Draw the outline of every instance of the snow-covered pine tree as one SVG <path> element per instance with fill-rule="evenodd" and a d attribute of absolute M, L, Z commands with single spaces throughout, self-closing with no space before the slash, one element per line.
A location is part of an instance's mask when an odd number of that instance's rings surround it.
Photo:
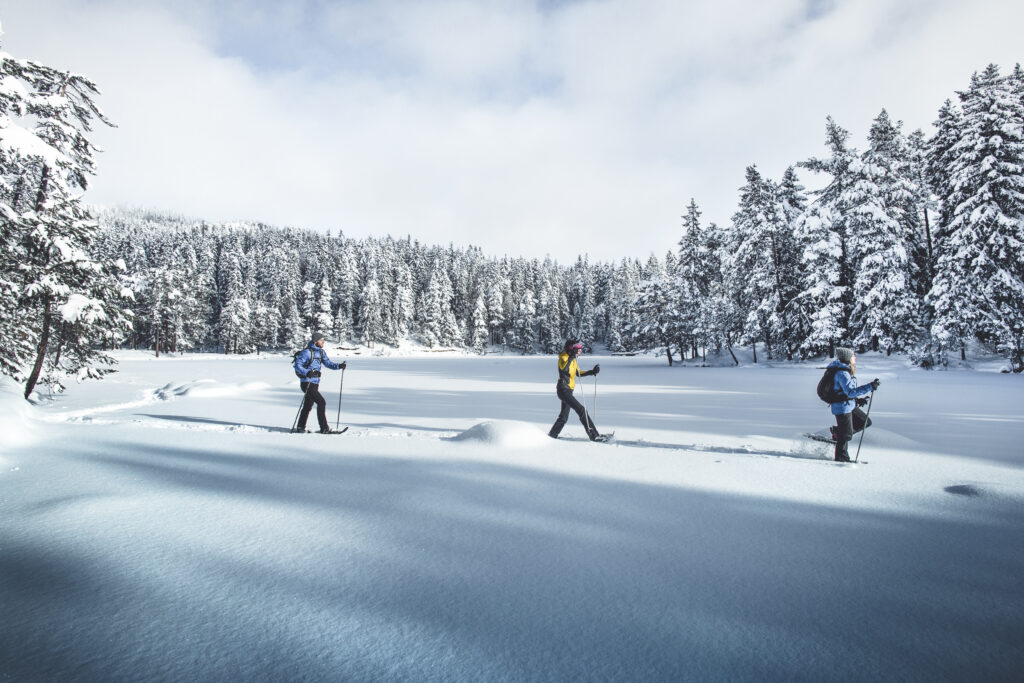
<path fill-rule="evenodd" d="M 736 365 L 740 364 L 733 351 L 734 342 L 742 333 L 742 320 L 736 295 L 728 289 L 725 270 L 722 264 L 727 261 L 728 232 L 712 221 L 703 232 L 702 247 L 704 268 L 707 274 L 708 292 L 701 303 L 701 328 L 703 337 L 700 343 L 705 348 L 713 348 L 717 353 L 724 344 Z"/>
<path fill-rule="evenodd" d="M 334 322 L 334 316 L 332 313 L 332 295 L 330 279 L 326 273 L 321 278 L 319 287 L 316 291 L 316 297 L 317 301 L 314 316 L 314 327 L 318 330 L 326 332 L 331 330 Z"/>
<path fill-rule="evenodd" d="M 344 342 L 353 332 L 353 312 L 357 310 L 357 300 L 360 287 L 359 272 L 352 252 L 353 244 L 347 240 L 341 246 L 335 261 L 338 281 L 337 304 L 333 326 L 335 336 L 340 342 Z"/>
<path fill-rule="evenodd" d="M 795 228 L 796 240 L 803 246 L 801 274 L 801 290 L 797 300 L 797 305 L 807 330 L 800 347 L 804 355 L 815 355 L 825 353 L 832 357 L 835 348 L 847 335 L 846 319 L 844 315 L 843 302 L 846 286 L 841 284 L 841 268 L 843 252 L 839 226 L 841 219 L 825 203 L 820 202 L 811 205 L 797 220 Z"/>
<path fill-rule="evenodd" d="M 488 320 L 487 300 L 483 291 L 480 291 L 475 298 L 475 302 L 473 316 L 471 324 L 471 332 L 470 345 L 472 349 L 478 353 L 483 354 L 486 350 L 489 341 Z"/>
<path fill-rule="evenodd" d="M 94 120 L 112 126 L 93 101 L 99 90 L 85 77 L 0 53 L 0 246 L 5 254 L 0 259 L 0 294 L 0 371 L 25 381 L 25 397 L 31 395 L 49 357 L 51 368 L 80 378 L 106 375 L 113 360 L 95 347 L 116 344 L 130 325 L 114 263 L 95 259 L 89 252 L 97 224 L 78 194 L 88 187 L 88 177 L 94 174 L 94 145 L 87 139 Z"/>
<path fill-rule="evenodd" d="M 952 159 L 949 170 L 951 193 L 947 196 L 949 224 L 942 226 L 936 247 L 938 254 L 934 284 L 928 298 L 934 308 L 933 335 L 946 350 L 964 342 L 971 333 L 1006 354 L 1014 371 L 1024 371 L 1024 129 L 1024 104 L 1010 81 L 999 76 L 999 68 L 994 64 L 972 77 L 969 89 L 960 94 L 963 115 L 960 137 L 949 152 Z"/>
<path fill-rule="evenodd" d="M 572 285 L 569 297 L 569 304 L 573 311 L 573 336 L 580 340 L 585 350 L 589 352 L 592 348 L 595 337 L 593 324 L 594 316 L 594 288 L 589 260 L 585 255 L 580 255 L 572 269 Z"/>
<path fill-rule="evenodd" d="M 364 278 L 364 285 L 359 308 L 359 317 L 362 327 L 362 336 L 365 344 L 369 347 L 373 347 L 375 343 L 385 342 L 388 337 L 383 318 L 383 304 L 380 285 L 375 267 L 371 266 Z"/>
<path fill-rule="evenodd" d="M 224 303 L 221 309 L 218 321 L 219 340 L 226 354 L 243 352 L 247 350 L 251 334 L 252 318 L 252 308 L 244 286 L 239 259 L 233 252 L 228 258 Z"/>
<path fill-rule="evenodd" d="M 430 349 L 443 344 L 443 320 L 447 303 L 446 284 L 441 280 L 446 280 L 447 276 L 441 271 L 439 262 L 435 260 L 435 266 L 429 280 L 428 286 L 422 297 L 421 316 L 421 328 L 420 333 L 424 342 Z"/>
<path fill-rule="evenodd" d="M 562 331 L 562 314 L 559 303 L 565 299 L 559 296 L 559 290 L 554 281 L 557 276 L 550 261 L 546 260 L 540 274 L 541 280 L 537 308 L 538 332 L 538 342 L 543 353 L 556 353 L 561 350 L 563 336 Z"/>
<path fill-rule="evenodd" d="M 815 271 L 804 275 L 803 288 L 799 297 L 805 313 L 813 320 L 816 315 L 806 310 L 806 305 L 823 303 L 821 288 L 829 282 L 835 291 L 827 295 L 827 300 L 839 308 L 820 312 L 821 320 L 813 324 L 815 329 L 801 346 L 809 351 L 820 349 L 826 341 L 825 335 L 833 333 L 842 335 L 828 341 L 830 355 L 835 344 L 851 343 L 854 332 L 848 328 L 854 305 L 853 289 L 855 253 L 850 238 L 848 219 L 847 193 L 853 186 L 856 179 L 850 167 L 859 162 L 859 154 L 856 149 L 848 147 L 849 133 L 828 116 L 826 127 L 826 144 L 831 154 L 827 159 L 812 158 L 797 165 L 816 173 L 826 173 L 832 177 L 825 187 L 813 193 L 817 196 L 817 216 L 803 228 L 804 237 L 799 241 L 805 266 Z M 837 270 L 833 277 L 826 261 L 827 257 L 834 259 Z M 822 230 L 828 230 L 831 234 L 826 240 Z"/>
<path fill-rule="evenodd" d="M 728 257 L 725 262 L 730 289 L 738 293 L 740 306 L 745 315 L 743 338 L 755 346 L 755 363 L 757 340 L 763 340 L 767 354 L 782 352 L 791 358 L 793 349 L 790 344 L 789 303 L 795 296 L 795 287 L 792 280 L 796 265 L 795 249 L 790 226 L 779 202 L 779 190 L 775 183 L 762 177 L 755 165 L 746 170 L 746 183 L 741 190 L 740 204 L 728 235 Z"/>
<path fill-rule="evenodd" d="M 701 243 L 703 237 L 700 222 L 701 211 L 692 197 L 687 212 L 683 217 L 683 234 L 678 243 L 678 251 L 674 274 L 678 313 L 676 324 L 681 357 L 683 360 L 688 347 L 696 356 L 696 349 L 701 332 L 700 306 L 707 293 L 707 282 L 703 280 L 706 274 L 703 269 Z"/>
<path fill-rule="evenodd" d="M 870 129 L 868 149 L 849 168 L 852 180 L 842 199 L 855 266 L 854 279 L 854 306 L 849 324 L 854 330 L 854 343 L 859 347 L 889 352 L 910 350 L 920 339 L 918 298 L 912 286 L 913 269 L 909 241 L 915 235 L 918 216 L 914 202 L 918 190 L 905 174 L 908 166 L 904 139 L 900 131 L 900 123 L 894 123 L 883 108 Z"/>
<path fill-rule="evenodd" d="M 632 304 L 633 318 L 624 325 L 629 347 L 637 349 L 664 347 L 670 367 L 673 363 L 671 348 L 674 332 L 673 328 L 675 313 L 674 291 L 668 275 L 658 259 L 652 255 L 643 271 L 649 277 L 640 283 Z"/>
<path fill-rule="evenodd" d="M 934 247 L 931 215 L 936 205 L 928 179 L 927 166 L 928 142 L 922 129 L 916 129 L 907 138 L 907 175 L 917 191 L 912 201 L 912 208 L 918 212 L 918 218 L 915 222 L 916 230 L 910 237 L 910 255 L 913 265 L 913 287 L 919 301 L 923 301 L 931 286 L 933 275 Z"/>
<path fill-rule="evenodd" d="M 390 324 L 388 330 L 388 343 L 395 346 L 408 335 L 414 321 L 415 309 L 415 296 L 412 279 L 412 274 L 408 266 L 401 262 L 396 262 L 392 267 L 392 279 L 394 286 L 394 293 L 391 306 Z"/>
<path fill-rule="evenodd" d="M 516 348 L 525 353 L 534 353 L 534 347 L 537 341 L 537 307 L 532 290 L 525 289 L 520 299 L 514 325 L 514 329 Z"/>

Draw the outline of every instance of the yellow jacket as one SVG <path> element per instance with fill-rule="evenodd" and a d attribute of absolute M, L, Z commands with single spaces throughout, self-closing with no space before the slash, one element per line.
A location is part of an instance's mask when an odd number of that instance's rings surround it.
<path fill-rule="evenodd" d="M 559 384 L 564 384 L 571 392 L 575 387 L 575 377 L 584 375 L 579 370 L 576 358 L 572 357 L 566 352 L 561 352 L 558 357 Z"/>

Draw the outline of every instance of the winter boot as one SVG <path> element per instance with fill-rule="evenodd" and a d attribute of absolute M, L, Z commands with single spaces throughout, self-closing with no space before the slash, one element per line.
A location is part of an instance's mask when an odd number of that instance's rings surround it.
<path fill-rule="evenodd" d="M 840 441 L 836 443 L 834 460 L 838 462 L 852 462 L 848 455 L 847 441 Z"/>

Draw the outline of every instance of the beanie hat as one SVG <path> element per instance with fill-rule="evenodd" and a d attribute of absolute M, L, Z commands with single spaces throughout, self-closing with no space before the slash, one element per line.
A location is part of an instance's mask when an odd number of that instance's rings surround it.
<path fill-rule="evenodd" d="M 836 350 L 836 358 L 843 363 L 849 365 L 854 355 L 854 350 L 850 348 L 842 347 L 838 347 Z"/>
<path fill-rule="evenodd" d="M 311 341 L 309 342 L 314 344 L 318 341 L 323 338 L 325 338 L 325 335 L 321 333 L 317 332 L 315 332 L 311 337 Z"/>

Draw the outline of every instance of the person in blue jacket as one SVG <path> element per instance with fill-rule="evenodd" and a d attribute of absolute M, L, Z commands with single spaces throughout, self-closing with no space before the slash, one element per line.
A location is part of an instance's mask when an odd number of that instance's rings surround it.
<path fill-rule="evenodd" d="M 313 405 L 317 405 L 317 416 L 320 433 L 332 433 L 326 415 L 326 400 L 320 393 L 318 388 L 321 374 L 321 368 L 325 366 L 330 369 L 335 370 L 340 369 L 344 370 L 347 366 L 346 361 L 339 364 L 330 360 L 323 348 L 325 343 L 325 336 L 319 333 L 314 333 L 308 345 L 296 355 L 294 362 L 294 369 L 297 376 L 300 380 L 300 387 L 305 396 L 297 424 L 296 431 L 302 433 L 306 432 L 306 425 L 308 417 Z"/>
<path fill-rule="evenodd" d="M 828 367 L 837 369 L 834 375 L 833 389 L 837 396 L 846 397 L 839 401 L 831 403 L 831 411 L 836 420 L 836 427 L 831 429 L 835 440 L 835 460 L 841 462 L 850 462 L 847 445 L 855 433 L 870 425 L 871 421 L 859 406 L 866 402 L 864 396 L 879 388 L 880 380 L 876 378 L 866 385 L 856 385 L 856 356 L 853 349 L 840 347 L 836 349 L 836 359 Z"/>

